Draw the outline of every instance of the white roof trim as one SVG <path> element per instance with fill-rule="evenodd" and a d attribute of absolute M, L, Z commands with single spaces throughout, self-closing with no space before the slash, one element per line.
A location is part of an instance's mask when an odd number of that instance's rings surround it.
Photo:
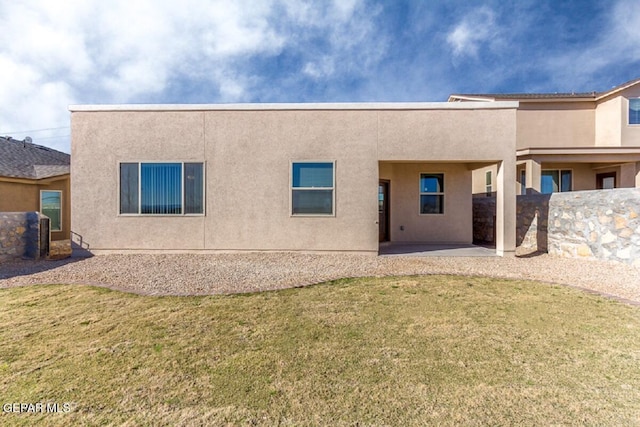
<path fill-rule="evenodd" d="M 519 101 L 501 101 L 497 102 L 454 103 L 444 102 L 434 102 L 424 103 L 420 102 L 396 103 L 254 103 L 232 104 L 137 104 L 71 105 L 67 108 L 72 112 L 96 112 L 169 111 L 259 111 L 282 110 L 467 110 L 490 109 L 518 109 Z"/>
<path fill-rule="evenodd" d="M 591 155 L 606 154 L 640 154 L 640 147 L 618 146 L 605 147 L 599 146 L 592 146 L 590 147 L 577 147 L 573 148 L 569 147 L 557 147 L 531 148 L 521 149 L 516 151 L 516 156 L 537 155 L 582 155 L 587 154 Z"/>

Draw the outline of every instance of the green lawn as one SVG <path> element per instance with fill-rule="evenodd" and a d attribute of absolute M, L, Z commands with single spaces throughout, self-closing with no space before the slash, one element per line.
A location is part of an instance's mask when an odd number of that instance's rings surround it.
<path fill-rule="evenodd" d="M 69 413 L 0 413 L 0 425 L 31 425 L 38 422 L 50 425 L 200 425 L 612 425 L 640 425 L 640 309 L 571 289 L 532 282 L 449 276 L 349 279 L 303 288 L 256 294 L 202 297 L 144 297 L 91 287 L 55 285 L 0 290 L 0 403 L 73 403 Z"/>

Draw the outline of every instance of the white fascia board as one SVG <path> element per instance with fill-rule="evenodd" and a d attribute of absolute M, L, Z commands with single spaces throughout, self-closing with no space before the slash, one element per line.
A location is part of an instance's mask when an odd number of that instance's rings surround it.
<path fill-rule="evenodd" d="M 420 102 L 396 103 L 254 103 L 232 104 L 137 104 L 71 105 L 67 108 L 72 112 L 123 112 L 144 111 L 148 112 L 171 111 L 263 111 L 286 110 L 440 110 L 517 109 L 520 103 L 516 101 L 501 101 L 499 102 L 470 102 L 466 103 L 432 102 L 424 103 Z"/>
<path fill-rule="evenodd" d="M 622 146 L 612 147 L 597 147 L 593 146 L 591 147 L 579 147 L 571 148 L 561 147 L 531 148 L 521 149 L 516 151 L 516 156 L 537 155 L 582 155 L 587 154 L 591 155 L 606 154 L 640 154 L 640 147 L 626 147 Z"/>

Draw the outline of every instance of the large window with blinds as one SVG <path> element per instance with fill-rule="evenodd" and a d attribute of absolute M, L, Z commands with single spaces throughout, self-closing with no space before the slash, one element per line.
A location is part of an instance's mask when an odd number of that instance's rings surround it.
<path fill-rule="evenodd" d="M 335 179 L 334 170 L 334 162 L 292 162 L 292 185 L 291 187 L 292 215 L 334 215 L 334 183 Z"/>
<path fill-rule="evenodd" d="M 204 215 L 204 163 L 168 162 L 131 162 L 129 163 L 120 163 L 120 214 L 151 215 Z"/>

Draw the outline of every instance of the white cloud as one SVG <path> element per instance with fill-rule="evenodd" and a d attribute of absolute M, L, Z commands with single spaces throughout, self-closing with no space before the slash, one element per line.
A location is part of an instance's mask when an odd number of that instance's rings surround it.
<path fill-rule="evenodd" d="M 317 78 L 335 75 L 338 65 L 345 71 L 362 70 L 381 56 L 379 46 L 371 51 L 362 47 L 369 39 L 374 29 L 370 19 L 376 12 L 367 11 L 360 0 L 336 0 L 332 3 L 283 0 L 246 0 L 231 2 L 223 0 L 183 0 L 179 2 L 158 2 L 154 0 L 67 0 L 60 2 L 45 0 L 0 3 L 0 14 L 3 18 L 3 30 L 0 34 L 0 92 L 5 101 L 0 106 L 0 132 L 66 126 L 69 120 L 68 104 L 87 103 L 158 102 L 166 88 L 179 86 L 184 79 L 192 86 L 202 85 L 204 93 L 217 94 L 210 102 L 251 101 L 252 88 L 261 80 L 244 66 L 252 56 L 276 56 L 286 48 L 298 53 L 301 59 L 299 75 Z M 308 50 L 300 43 L 309 35 L 326 41 L 327 47 Z M 68 150 L 68 140 L 62 139 L 58 148 Z"/>
<path fill-rule="evenodd" d="M 477 57 L 478 51 L 483 44 L 490 42 L 496 37 L 498 30 L 495 20 L 495 13 L 489 8 L 485 6 L 473 10 L 462 18 L 447 35 L 447 42 L 452 49 L 454 56 L 466 56 Z"/>

